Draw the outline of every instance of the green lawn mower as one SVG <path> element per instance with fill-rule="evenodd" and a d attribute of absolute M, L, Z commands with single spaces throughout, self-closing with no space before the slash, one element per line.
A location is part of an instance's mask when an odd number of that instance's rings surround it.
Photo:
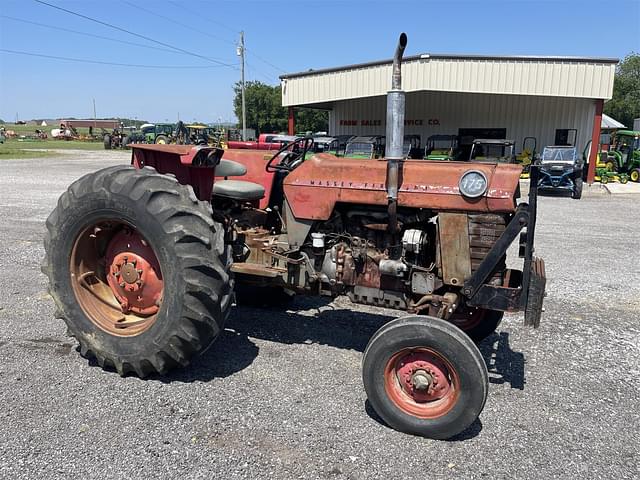
<path fill-rule="evenodd" d="M 624 130 L 618 130 L 613 136 L 611 145 L 613 146 L 609 151 L 601 153 L 601 161 L 607 171 L 621 176 L 626 175 L 632 182 L 640 182 L 640 131 Z"/>

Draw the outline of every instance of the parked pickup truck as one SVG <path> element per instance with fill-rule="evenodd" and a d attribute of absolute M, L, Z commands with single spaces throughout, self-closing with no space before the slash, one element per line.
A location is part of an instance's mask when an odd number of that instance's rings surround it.
<path fill-rule="evenodd" d="M 270 133 L 272 134 L 260 134 L 257 141 L 228 141 L 228 149 L 246 149 L 269 150 L 278 150 L 291 140 L 288 138 L 292 139 L 296 137 L 291 137 Z"/>

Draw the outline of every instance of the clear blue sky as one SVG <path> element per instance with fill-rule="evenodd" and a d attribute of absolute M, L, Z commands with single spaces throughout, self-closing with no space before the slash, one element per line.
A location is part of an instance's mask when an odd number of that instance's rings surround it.
<path fill-rule="evenodd" d="M 633 51 L 640 52 L 640 0 L 616 1 L 571 0 L 525 1 L 516 0 L 434 1 L 218 1 L 178 0 L 78 1 L 44 0 L 50 3 L 195 54 L 189 55 L 29 0 L 0 0 L 0 49 L 105 62 L 143 65 L 201 67 L 197 68 L 147 68 L 85 63 L 0 52 L 0 118 L 7 120 L 41 118 L 70 116 L 91 117 L 94 97 L 99 117 L 119 116 L 158 121 L 182 119 L 212 122 L 222 119 L 234 121 L 232 84 L 240 77 L 235 47 L 240 29 L 245 31 L 247 51 L 247 79 L 277 84 L 279 74 L 387 58 L 391 57 L 398 34 L 405 30 L 410 38 L 406 54 L 449 53 L 600 56 L 621 58 Z M 21 22 L 15 18 L 153 47 L 147 48 Z M 196 55 L 230 64 L 236 68 L 222 66 Z"/>

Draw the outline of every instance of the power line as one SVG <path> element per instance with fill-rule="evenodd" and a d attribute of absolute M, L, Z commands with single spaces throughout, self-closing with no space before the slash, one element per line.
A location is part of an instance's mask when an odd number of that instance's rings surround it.
<path fill-rule="evenodd" d="M 199 58 L 224 66 L 237 69 L 236 65 L 229 64 L 183 49 L 160 41 L 125 29 L 109 23 L 101 21 L 96 19 L 58 6 L 39 0 L 33 0 L 36 2 L 64 12 L 99 24 L 143 39 L 169 48 L 183 53 L 189 55 Z"/>
<path fill-rule="evenodd" d="M 181 65 L 158 65 L 136 64 L 121 63 L 95 60 L 74 58 L 70 57 L 56 56 L 31 52 L 20 51 L 0 48 L 0 52 L 29 56 L 61 60 L 83 63 L 117 66 L 142 68 L 163 69 L 202 69 L 219 68 L 224 65 L 199 66 Z"/>
<path fill-rule="evenodd" d="M 271 77 L 255 69 L 256 68 L 247 62 L 246 63 L 247 67 L 249 67 L 253 73 L 255 79 L 256 74 L 259 75 L 265 79 L 269 82 L 273 82 L 273 77 Z M 250 72 L 246 76 L 251 76 L 249 74 Z"/>
<path fill-rule="evenodd" d="M 219 37 L 195 28 L 187 24 L 182 23 L 172 18 L 165 16 L 153 11 L 132 3 L 125 0 L 121 0 L 126 4 L 132 7 L 152 15 L 183 27 L 214 39 L 230 44 L 235 46 L 235 42 L 230 41 L 226 39 Z"/>
<path fill-rule="evenodd" d="M 270 62 L 259 56 L 252 50 L 247 49 L 247 52 L 252 54 L 255 58 L 270 66 L 281 73 L 286 73 L 286 71 Z"/>
<path fill-rule="evenodd" d="M 182 8 L 198 18 L 201 18 L 226 29 L 235 35 L 238 35 L 240 32 L 234 29 L 223 23 L 204 16 L 199 12 L 193 10 L 177 2 L 169 0 L 168 4 L 169 3 L 173 5 L 178 8 Z M 230 42 L 233 43 L 235 46 L 235 42 Z"/>
<path fill-rule="evenodd" d="M 174 1 L 167 2 L 190 13 L 198 18 L 223 27 L 237 35 L 239 32 L 229 27 L 223 23 L 214 20 L 209 17 L 205 17 L 199 12 L 197 12 L 178 3 Z M 258 55 L 252 50 L 245 48 L 246 52 L 250 53 L 257 59 L 269 66 L 282 73 L 286 73 L 286 71 L 270 62 Z M 222 39 L 222 41 L 235 45 L 235 43 L 228 40 Z M 195 31 L 203 33 L 198 30 L 192 27 L 188 27 Z"/>
<path fill-rule="evenodd" d="M 181 53 L 170 49 L 141 44 L 104 36 L 94 34 L 65 28 L 41 23 L 15 17 L 0 15 L 0 18 L 4 18 L 24 23 L 56 30 L 63 31 L 85 36 L 97 38 L 119 43 L 167 52 L 177 54 Z"/>

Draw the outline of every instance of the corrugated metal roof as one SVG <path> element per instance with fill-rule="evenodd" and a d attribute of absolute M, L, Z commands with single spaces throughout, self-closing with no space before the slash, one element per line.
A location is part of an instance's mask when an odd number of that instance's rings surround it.
<path fill-rule="evenodd" d="M 437 54 L 423 54 L 403 57 L 403 62 L 421 59 L 486 60 L 506 60 L 551 61 L 565 61 L 593 63 L 619 63 L 619 59 L 607 57 L 556 56 L 533 56 L 511 55 L 490 55 L 468 54 Z M 390 64 L 392 64 L 393 59 L 380 60 L 360 63 L 343 66 L 309 70 L 281 75 L 279 79 L 285 79 L 352 69 Z"/>
<path fill-rule="evenodd" d="M 626 128 L 626 126 L 609 116 L 603 113 L 602 116 L 601 128 L 604 129 L 617 129 Z"/>
<path fill-rule="evenodd" d="M 415 91 L 438 91 L 588 98 L 611 99 L 615 69 L 618 59 L 609 58 L 498 56 L 455 55 L 431 54 L 406 57 L 403 61 L 403 89 L 408 92 Z M 380 61 L 328 69 L 288 74 L 281 77 L 283 106 L 320 104 L 349 99 L 385 95 L 391 84 L 391 60 Z"/>

